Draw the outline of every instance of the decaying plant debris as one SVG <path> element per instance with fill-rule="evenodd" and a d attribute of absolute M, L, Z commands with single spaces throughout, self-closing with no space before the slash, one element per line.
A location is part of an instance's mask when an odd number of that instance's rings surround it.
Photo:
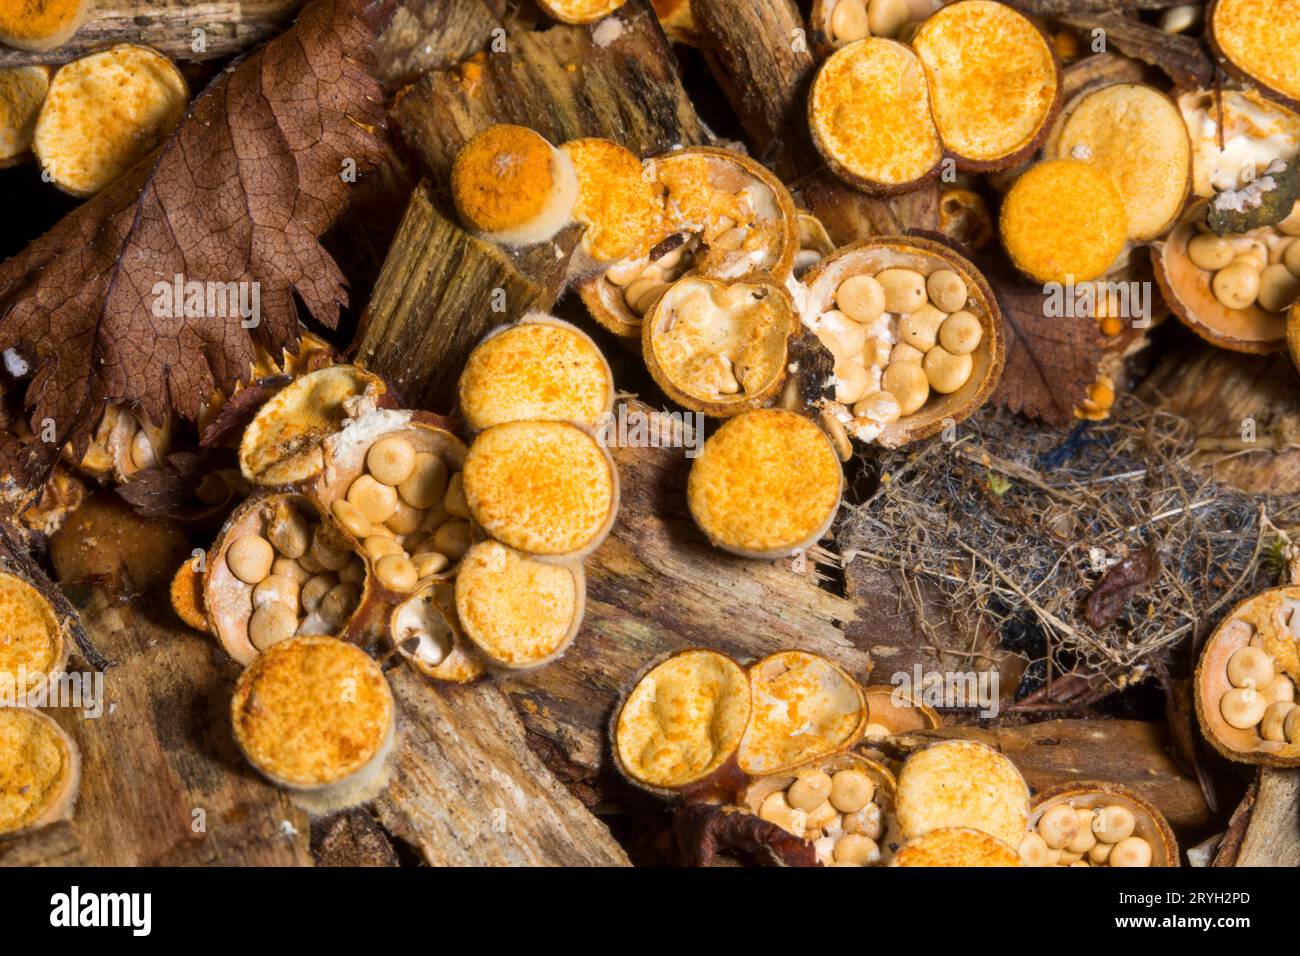
<path fill-rule="evenodd" d="M 982 621 L 1007 633 L 1031 631 L 1019 651 L 1031 662 L 1022 695 L 1066 674 L 1097 675 L 1115 690 L 1142 680 L 1157 666 L 1187 671 L 1186 647 L 1196 647 L 1235 600 L 1276 583 L 1289 539 L 1282 530 L 1300 521 L 1300 496 L 1258 499 L 1219 485 L 1189 463 L 1196 441 L 1187 421 L 1129 398 L 1121 401 L 1108 421 L 1078 425 L 1071 433 L 1047 429 L 1004 414 L 987 410 L 970 419 L 952 442 L 936 442 L 910 454 L 895 454 L 881 459 L 882 486 L 850 514 L 835 539 L 844 560 L 860 560 L 936 586 L 973 631 Z M 1158 571 L 1128 601 L 1109 626 L 1098 627 L 1089 621 L 1088 601 L 1113 569 L 1150 549 L 1158 556 Z M 902 591 L 910 599 L 919 592 L 915 583 Z"/>

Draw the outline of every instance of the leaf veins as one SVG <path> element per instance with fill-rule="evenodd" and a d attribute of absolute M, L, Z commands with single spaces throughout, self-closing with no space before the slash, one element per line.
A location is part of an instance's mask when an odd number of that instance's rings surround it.
<path fill-rule="evenodd" d="M 174 135 L 153 154 L 0 267 L 0 350 L 13 349 L 33 370 L 25 402 L 37 439 L 52 421 L 55 441 L 33 441 L 23 454 L 7 454 L 22 485 L 39 483 L 66 441 L 82 450 L 105 401 L 123 401 L 138 407 L 154 422 L 163 421 L 169 408 L 192 420 L 217 387 L 227 393 L 251 371 L 254 334 L 275 354 L 298 343 L 297 297 L 316 319 L 333 328 L 347 299 L 343 273 L 318 241 L 347 204 L 349 185 L 342 174 L 349 159 L 362 174 L 378 166 L 384 113 L 380 89 L 367 70 L 374 27 L 361 0 L 315 0 L 290 30 L 233 64 L 196 99 Z M 239 317 L 155 316 L 155 285 L 178 277 L 203 283 L 256 283 L 260 297 L 260 326 L 246 329 Z"/>

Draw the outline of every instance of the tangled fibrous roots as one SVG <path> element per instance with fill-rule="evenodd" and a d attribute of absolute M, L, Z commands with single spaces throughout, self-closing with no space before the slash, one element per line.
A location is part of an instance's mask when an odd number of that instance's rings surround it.
<path fill-rule="evenodd" d="M 1195 436 L 1187 420 L 1149 407 L 1130 397 L 1121 400 L 1108 421 L 1079 424 L 1070 434 L 987 407 L 960 426 L 952 440 L 939 439 L 882 457 L 880 487 L 845 518 L 835 540 L 843 561 L 860 560 L 903 576 L 903 593 L 917 605 L 922 583 L 945 598 L 962 626 L 996 628 L 1006 646 L 1030 659 L 1030 671 L 1049 681 L 1052 674 L 1073 673 L 1118 689 L 1141 680 L 1157 668 L 1185 671 L 1196 648 L 1235 601 L 1278 582 L 1284 552 L 1300 522 L 1300 497 L 1248 496 L 1219 485 L 1189 464 Z M 1085 602 L 1108 568 L 1135 550 L 1150 546 L 1160 553 L 1157 578 L 1139 589 L 1114 623 L 1098 630 L 1086 621 Z"/>

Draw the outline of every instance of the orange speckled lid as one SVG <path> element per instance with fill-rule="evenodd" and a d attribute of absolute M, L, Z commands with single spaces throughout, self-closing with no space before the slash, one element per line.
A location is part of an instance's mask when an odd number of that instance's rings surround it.
<path fill-rule="evenodd" d="M 169 593 L 173 609 L 181 620 L 191 627 L 206 633 L 210 630 L 204 606 L 203 587 L 203 574 L 195 570 L 193 559 L 186 559 L 178 568 L 172 580 Z"/>
<path fill-rule="evenodd" d="M 1029 147 L 1051 118 L 1059 90 L 1057 67 L 1048 41 L 1028 19 L 1009 6 L 989 0 L 965 0 L 944 7 L 926 19 L 911 42 L 928 75 L 934 122 L 946 147 L 964 160 L 991 163 Z"/>
<path fill-rule="evenodd" d="M 1018 178 L 1005 198 L 999 220 L 1004 247 L 1017 268 L 1031 278 L 1041 282 L 1080 282 L 1094 279 L 1106 272 L 1123 250 L 1128 230 L 1123 200 L 1112 180 L 1085 162 L 1069 158 L 1040 162 Z"/>
<path fill-rule="evenodd" d="M 849 44 L 830 57 L 818 71 L 809 100 L 809 119 L 813 138 L 821 153 L 851 178 L 885 187 L 899 187 L 919 180 L 931 173 L 942 159 L 943 148 L 930 114 L 930 94 L 923 66 L 911 49 L 890 39 L 870 38 Z"/>
<path fill-rule="evenodd" d="M 544 210 L 556 184 L 553 147 L 540 134 L 526 127 L 509 124 L 497 124 L 475 135 L 459 152 L 454 163 L 451 182 L 454 203 L 461 217 L 471 228 L 491 232 L 500 232 L 516 228 L 538 217 Z"/>
<path fill-rule="evenodd" d="M 0 572 L 0 687 L 10 691 L 31 689 L 46 676 L 56 673 L 62 668 L 65 648 L 62 631 L 53 609 L 34 587 L 15 575 Z M 26 688 L 16 688 L 20 671 L 26 671 Z"/>
<path fill-rule="evenodd" d="M 611 408 L 614 388 L 612 374 L 601 351 L 587 335 L 569 324 L 545 316 L 529 315 L 522 323 L 502 329 L 484 340 L 470 353 L 459 382 L 460 410 L 468 425 L 477 430 L 512 421 L 566 421 L 594 428 Z"/>
<path fill-rule="evenodd" d="M 1300 0 L 1218 0 L 1212 13 L 1211 26 L 1215 43 L 1219 49 L 1237 68 L 1271 89 L 1294 101 L 1300 99 Z"/>
<path fill-rule="evenodd" d="M 584 138 L 565 143 L 560 148 L 572 161 L 578 181 L 578 192 L 574 212 L 575 219 L 586 226 L 582 241 L 584 249 L 599 262 L 611 262 L 628 256 L 644 254 L 663 212 L 652 185 L 643 174 L 642 162 L 627 149 L 609 140 L 597 138 Z"/>
<path fill-rule="evenodd" d="M 967 740 L 950 740 L 937 743 L 915 753 L 905 762 L 898 778 L 897 811 L 903 837 L 910 839 L 936 829 L 951 827 L 970 827 L 992 835 L 1008 845 L 1018 846 L 1028 827 L 1030 796 L 1028 787 L 1017 768 L 1007 757 L 985 744 Z"/>
<path fill-rule="evenodd" d="M 36 711 L 23 708 L 3 707 L 0 711 L 0 834 L 10 833 L 33 825 L 59 801 L 77 774 L 77 758 L 67 738 L 50 718 Z"/>
<path fill-rule="evenodd" d="M 797 413 L 776 409 L 762 409 L 744 413 L 727 421 L 710 437 L 693 465 L 688 480 L 688 505 L 696 522 L 714 544 L 743 554 L 784 554 L 815 542 L 826 531 L 838 508 L 843 479 L 840 463 L 827 437 L 814 422 Z"/>
<path fill-rule="evenodd" d="M 292 787 L 313 788 L 336 783 L 364 768 L 384 748 L 394 725 L 394 700 L 379 665 L 358 647 L 329 637 L 304 636 L 288 639 L 261 653 L 240 677 L 230 706 L 236 740 L 250 763 L 272 780 Z"/>
<path fill-rule="evenodd" d="M 1017 867 L 1022 865 L 1016 850 L 999 840 L 978 830 L 958 827 L 933 830 L 906 843 L 899 851 L 891 865 L 899 867 Z"/>
<path fill-rule="evenodd" d="M 750 667 L 753 713 L 739 753 L 740 770 L 752 775 L 779 773 L 810 760 L 837 752 L 855 742 L 865 727 L 868 711 L 861 687 L 844 669 L 819 655 L 793 650 L 772 654 Z"/>
<path fill-rule="evenodd" d="M 479 435 L 471 447 L 463 471 L 464 490 L 473 518 L 492 536 L 512 547 L 533 555 L 559 556 L 586 550 L 599 541 L 611 525 L 617 505 L 617 475 L 612 461 L 593 436 L 572 424 L 553 422 L 512 422 L 491 427 Z"/>
<path fill-rule="evenodd" d="M 710 650 L 694 649 L 672 655 L 641 678 L 621 706 L 614 727 L 614 749 L 621 768 L 633 780 L 653 787 L 678 788 L 701 780 L 720 768 L 736 751 L 750 716 L 750 685 L 745 671 L 731 659 Z"/>
<path fill-rule="evenodd" d="M 124 43 L 68 63 L 55 74 L 35 129 L 33 149 L 41 163 L 59 187 L 77 196 L 89 196 L 104 188 L 148 154 L 177 127 L 189 103 L 189 89 L 181 73 L 168 58 L 147 47 Z"/>
<path fill-rule="evenodd" d="M 0 163 L 23 154 L 31 147 L 36 119 L 49 87 L 50 69 L 44 66 L 24 66 L 0 69 Z"/>
<path fill-rule="evenodd" d="M 466 636 L 491 660 L 512 668 L 526 667 L 545 662 L 563 650 L 576 631 L 583 610 L 584 582 L 580 568 L 540 562 L 526 557 L 493 540 L 474 544 L 461 560 L 455 581 L 456 612 Z"/>
<path fill-rule="evenodd" d="M 0 41 L 20 49 L 44 50 L 56 47 L 72 35 L 84 21 L 89 4 L 88 0 L 6 0 L 0 7 Z"/>

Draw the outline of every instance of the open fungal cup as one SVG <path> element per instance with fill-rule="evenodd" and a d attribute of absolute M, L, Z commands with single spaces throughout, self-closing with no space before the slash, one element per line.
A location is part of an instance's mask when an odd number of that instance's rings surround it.
<path fill-rule="evenodd" d="M 1199 336 L 1220 347 L 1253 354 L 1269 354 L 1284 347 L 1287 333 L 1287 311 L 1300 297 L 1300 217 L 1292 216 L 1290 222 L 1258 228 L 1243 234 L 1216 236 L 1204 225 L 1204 204 L 1198 206 L 1163 241 L 1152 246 L 1154 273 L 1163 296 L 1179 319 Z"/>
<path fill-rule="evenodd" d="M 295 494 L 275 494 L 250 502 L 235 513 L 209 559 L 203 596 L 215 630 L 230 654 L 245 664 L 267 646 L 295 634 L 325 634 L 358 641 L 410 631 L 442 630 L 420 624 L 419 602 L 409 599 L 430 582 L 448 577 L 474 538 L 463 482 L 467 446 L 446 428 L 447 420 L 427 413 L 394 409 L 381 380 L 359 369 L 341 364 L 303 375 L 265 404 L 246 430 L 240 451 L 242 469 L 254 482 L 295 489 Z M 442 663 L 450 650 L 410 658 L 426 672 Z M 460 679 L 478 667 L 449 665 L 442 669 Z M 411 619 L 400 627 L 392 621 L 399 604 Z M 240 571 L 231 565 L 229 550 L 237 561 L 257 562 Z M 282 584 L 284 576 L 297 583 L 291 588 Z M 269 552 L 271 571 L 262 573 Z"/>
<path fill-rule="evenodd" d="M 1151 246 L 1155 276 L 1173 313 L 1198 335 L 1217 346 L 1254 354 L 1274 353 L 1284 345 L 1287 311 L 1300 297 L 1300 217 L 1294 211 L 1280 222 L 1238 233 L 1212 234 L 1207 221 L 1208 204 L 1194 204 L 1166 239 Z M 1192 192 L 1221 210 L 1242 211 L 1266 197 L 1274 185 L 1273 174 L 1300 155 L 1300 117 L 1250 90 L 1194 90 L 1179 95 L 1177 103 L 1191 138 L 1193 170 Z"/>
<path fill-rule="evenodd" d="M 1092 164 L 1072 158 L 1043 161 L 1027 170 L 1014 183 L 1004 199 L 998 225 L 1003 245 L 1015 268 L 1036 282 L 1070 284 L 1092 280 L 1107 272 L 1123 252 L 1130 231 L 1123 197 L 1112 179 Z"/>
<path fill-rule="evenodd" d="M 1246 83 L 1256 86 L 1268 96 L 1293 109 L 1300 110 L 1300 3 L 1295 0 L 1215 0 L 1207 14 L 1207 38 L 1219 61 L 1229 74 Z"/>
<path fill-rule="evenodd" d="M 100 191 L 146 156 L 177 127 L 189 104 L 189 89 L 182 75 L 170 59 L 148 47 L 123 44 L 89 55 L 60 67 L 52 80 L 35 127 L 33 149 L 46 175 L 61 189 L 78 197 L 88 197 Z"/>
<path fill-rule="evenodd" d="M 740 771 L 751 777 L 787 772 L 810 760 L 845 750 L 860 740 L 867 722 L 867 709 L 861 686 L 846 670 L 828 659 L 804 651 L 790 650 L 771 655 L 750 666 L 749 677 L 752 690 L 752 714 L 738 753 Z"/>
<path fill-rule="evenodd" d="M 21 833 L 70 817 L 76 800 L 80 779 L 80 756 L 75 743 L 52 718 L 37 710 L 20 707 L 0 707 L 0 838 Z"/>
<path fill-rule="evenodd" d="M 1021 862 L 1025 866 L 1128 867 L 1178 867 L 1178 850 L 1172 830 L 1162 814 L 1147 801 L 1131 791 L 1114 783 L 1067 783 L 1038 795 L 1034 800 L 1028 832 L 1017 846 Z"/>
<path fill-rule="evenodd" d="M 787 773 L 761 777 L 742 790 L 738 803 L 760 818 L 814 844 L 818 862 L 825 866 L 867 866 L 888 864 L 900 843 L 894 811 L 895 780 L 887 768 L 875 761 L 849 752 L 810 762 Z"/>
<path fill-rule="evenodd" d="M 1192 184 L 1192 152 L 1188 132 L 1178 107 L 1166 94 L 1145 84 L 1120 83 L 1086 90 L 1065 106 L 1043 153 L 1050 159 L 1074 159 L 1087 163 L 1112 180 L 1119 191 L 1125 210 L 1129 240 L 1148 241 L 1166 233 L 1180 217 Z M 1116 129 L 1124 129 L 1124 135 L 1116 135 Z"/>
<path fill-rule="evenodd" d="M 893 40 L 869 38 L 849 44 L 829 58 L 818 71 L 809 100 L 809 121 L 814 144 L 834 173 L 852 185 L 874 193 L 893 193 L 912 189 L 936 174 L 944 155 L 943 144 L 931 118 L 929 88 L 924 67 L 911 49 Z"/>
<path fill-rule="evenodd" d="M 867 191 L 884 194 L 909 190 L 937 174 L 946 156 L 970 171 L 991 171 L 1011 166 L 1032 154 L 1046 135 L 1060 98 L 1060 69 L 1047 39 L 1029 20 L 1008 6 L 983 0 L 965 0 L 944 7 L 927 18 L 911 39 L 911 47 L 876 35 L 857 40 L 836 51 L 819 69 L 809 99 L 809 122 L 814 143 L 836 176 Z"/>
<path fill-rule="evenodd" d="M 986 280 L 969 261 L 941 243 L 914 237 L 904 239 L 882 237 L 865 240 L 839 249 L 812 268 L 802 280 L 808 291 L 800 306 L 803 325 L 817 335 L 835 359 L 832 414 L 854 438 L 892 448 L 939 433 L 946 421 L 961 422 L 983 404 L 999 380 L 1005 359 L 1000 309 Z"/>
<path fill-rule="evenodd" d="M 544 665 L 563 653 L 580 628 L 585 608 L 585 578 L 581 565 L 545 563 L 527 557 L 493 540 L 473 545 L 462 560 L 455 579 L 456 615 L 466 636 L 488 663 L 506 670 L 522 670 Z"/>
<path fill-rule="evenodd" d="M 91 0 L 7 0 L 0 12 L 0 43 L 18 49 L 42 52 L 56 49 L 70 39 L 84 23 L 92 5 Z"/>
<path fill-rule="evenodd" d="M 366 565 L 334 523 L 327 520 L 307 496 L 291 494 L 269 494 L 252 497 L 233 512 L 208 554 L 203 583 L 203 603 L 218 641 L 231 657 L 245 666 L 271 647 L 298 634 L 344 635 L 351 631 L 359 609 L 373 597 Z"/>
<path fill-rule="evenodd" d="M 799 237 L 799 249 L 793 265 L 794 276 L 800 277 L 810 268 L 823 258 L 835 251 L 835 245 L 823 223 L 814 215 L 800 210 L 797 214 Z"/>
<path fill-rule="evenodd" d="M 572 220 L 579 187 L 571 158 L 532 129 L 512 124 L 497 124 L 475 135 L 458 153 L 452 169 L 451 184 L 453 203 L 463 223 L 486 238 L 507 246 L 524 247 L 550 239 Z"/>
<path fill-rule="evenodd" d="M 1296 706 L 1296 685 L 1300 677 L 1300 660 L 1295 639 L 1300 632 L 1300 587 L 1288 586 L 1267 590 L 1238 604 L 1223 620 L 1205 645 L 1195 674 L 1195 703 L 1198 720 L 1205 736 L 1222 755 L 1237 762 L 1284 767 L 1300 766 L 1300 710 Z"/>
<path fill-rule="evenodd" d="M 455 683 L 469 682 L 485 673 L 483 665 L 468 643 L 456 613 L 454 589 L 451 581 L 433 580 L 418 589 L 414 595 L 396 606 L 390 620 L 390 639 L 401 655 L 419 671 L 436 680 Z"/>
<path fill-rule="evenodd" d="M 444 420 L 426 413 L 374 410 L 362 413 L 323 443 L 326 465 L 311 492 L 355 550 L 363 555 L 372 586 L 389 602 L 413 592 L 419 583 L 447 574 L 469 548 L 473 535 L 463 484 L 463 472 L 467 451 L 463 442 L 441 425 Z"/>
<path fill-rule="evenodd" d="M 313 790 L 349 786 L 383 775 L 383 764 L 395 740 L 395 710 L 392 695 L 379 665 L 357 647 L 328 637 L 300 636 L 274 646 L 255 660 L 239 678 L 230 707 L 235 739 L 250 764 L 271 781 L 290 790 Z"/>
<path fill-rule="evenodd" d="M 926 18 L 942 6 L 942 0 L 814 0 L 809 19 L 812 30 L 814 50 L 822 57 L 850 43 L 871 36 L 908 42 Z"/>
<path fill-rule="evenodd" d="M 924 703 L 914 699 L 900 688 L 893 685 L 868 685 L 863 690 L 868 709 L 868 721 L 864 731 L 864 739 L 869 743 L 875 739 L 917 731 L 930 730 L 942 726 L 942 719 L 935 709 Z"/>
<path fill-rule="evenodd" d="M 614 378 L 604 355 L 588 335 L 568 323 L 540 313 L 529 313 L 518 323 L 502 327 L 488 334 L 471 352 L 459 381 L 459 407 L 466 424 L 475 431 L 514 421 L 561 421 L 595 429 L 613 408 Z"/>
<path fill-rule="evenodd" d="M 387 387 L 378 376 L 351 365 L 335 365 L 304 374 L 278 392 L 262 406 L 244 431 L 239 450 L 241 472 L 248 481 L 258 486 L 280 486 L 306 482 L 317 477 L 325 468 L 324 440 L 339 431 L 363 400 L 377 406 L 392 400 L 387 396 Z"/>
<path fill-rule="evenodd" d="M 33 141 L 36 119 L 48 91 L 50 80 L 50 68 L 41 65 L 0 69 L 0 168 L 19 162 L 28 157 Z"/>
<path fill-rule="evenodd" d="M 662 214 L 655 187 L 643 174 L 642 162 L 627 149 L 609 140 L 597 138 L 584 138 L 564 143 L 560 148 L 573 164 L 577 181 L 574 219 L 585 227 L 579 248 L 592 263 L 570 266 L 581 274 L 592 264 L 600 271 L 609 264 L 621 259 L 646 255 Z"/>
<path fill-rule="evenodd" d="M 1018 847 L 1027 830 L 1030 808 L 1030 791 L 1019 771 L 1008 758 L 985 744 L 966 740 L 948 740 L 933 744 L 911 755 L 904 764 L 898 778 L 897 812 L 903 837 L 909 841 L 938 828 L 972 828 L 991 835 L 1011 847 Z"/>
<path fill-rule="evenodd" d="M 160 426 L 153 425 L 144 414 L 121 403 L 110 403 L 105 406 L 94 434 L 77 466 L 83 472 L 99 480 L 114 480 L 121 484 L 130 481 L 138 472 L 155 467 L 170 453 L 173 427 L 170 417 Z"/>
<path fill-rule="evenodd" d="M 655 380 L 671 399 L 689 409 L 724 418 L 762 405 L 779 390 L 786 374 L 789 337 L 797 325 L 789 296 L 781 286 L 764 282 L 731 282 L 690 275 L 677 281 L 665 291 L 643 320 L 643 355 Z"/>
<path fill-rule="evenodd" d="M 11 701 L 23 699 L 26 694 L 40 692 L 45 685 L 64 670 L 68 646 L 68 635 L 50 603 L 30 583 L 11 573 L 0 571 L 0 698 Z"/>
<path fill-rule="evenodd" d="M 576 559 L 594 550 L 608 534 L 616 517 L 619 497 L 618 472 L 611 456 L 590 432 L 566 422 L 517 421 L 489 427 L 475 439 L 464 464 L 463 489 L 472 517 L 488 534 L 512 548 L 535 557 L 560 560 Z"/>
<path fill-rule="evenodd" d="M 692 649 L 673 653 L 652 663 L 639 677 L 616 710 L 611 722 L 612 751 L 617 769 L 630 783 L 663 797 L 731 794 L 744 782 L 737 765 L 737 754 L 750 719 L 751 697 L 749 676 L 739 664 L 722 654 L 705 649 Z"/>
<path fill-rule="evenodd" d="M 1022 865 L 1015 849 L 998 839 L 980 830 L 967 827 L 947 827 L 934 829 L 908 840 L 899 850 L 891 865 L 897 867 L 921 867 L 926 868 L 949 867 L 1016 867 Z"/>
<path fill-rule="evenodd" d="M 838 457 L 825 433 L 808 418 L 793 412 L 777 409 L 762 409 L 743 413 L 725 422 L 706 442 L 690 470 L 687 492 L 690 514 L 712 544 L 745 558 L 779 558 L 816 543 L 829 529 L 838 510 L 844 480 Z"/>
<path fill-rule="evenodd" d="M 673 282 L 685 275 L 731 280 L 762 275 L 782 284 L 791 273 L 800 243 L 794 204 L 786 187 L 769 170 L 741 154 L 713 147 L 695 147 L 675 150 L 644 160 L 642 179 L 652 187 L 657 205 L 654 230 L 644 237 L 646 249 L 616 261 L 601 275 L 579 285 L 580 296 L 595 320 L 616 334 L 627 337 L 640 335 L 643 318 Z"/>

